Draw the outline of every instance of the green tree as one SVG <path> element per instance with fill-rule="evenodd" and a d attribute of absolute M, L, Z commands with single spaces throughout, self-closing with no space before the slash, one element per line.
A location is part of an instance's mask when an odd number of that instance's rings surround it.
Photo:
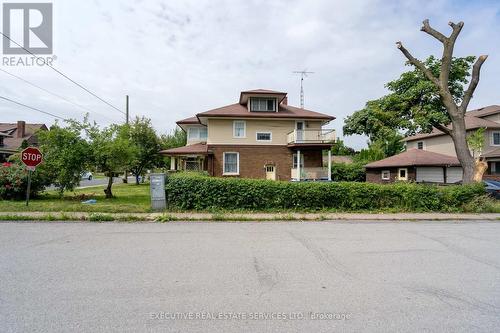
<path fill-rule="evenodd" d="M 130 125 L 129 131 L 131 143 L 135 146 L 135 155 L 130 164 L 130 170 L 136 179 L 136 184 L 139 185 L 139 177 L 144 174 L 146 169 L 153 168 L 159 165 L 161 161 L 161 158 L 159 154 L 160 148 L 160 141 L 151 123 L 150 119 L 143 117 L 136 117 L 134 121 Z"/>
<path fill-rule="evenodd" d="M 83 125 L 75 121 L 67 121 L 67 127 L 62 127 L 57 123 L 52 126 L 49 131 L 39 131 L 37 134 L 40 148 L 44 156 L 44 162 L 39 168 L 47 174 L 58 189 L 61 195 L 65 190 L 72 190 L 79 185 L 81 179 L 81 175 L 87 168 L 91 162 L 90 153 L 90 145 L 82 136 Z"/>
<path fill-rule="evenodd" d="M 134 158 L 138 154 L 136 146 L 131 143 L 130 136 L 130 127 L 127 125 L 114 125 L 101 129 L 94 124 L 94 125 L 87 128 L 87 133 L 90 140 L 90 144 L 92 155 L 94 165 L 108 177 L 108 184 L 104 191 L 107 199 L 113 197 L 112 191 L 113 177 L 126 169 Z"/>
<path fill-rule="evenodd" d="M 464 25 L 464 22 L 455 23 L 449 22 L 452 32 L 448 37 L 431 27 L 428 20 L 424 20 L 421 30 L 438 40 L 444 48 L 439 63 L 435 62 L 428 64 L 417 59 L 405 48 L 401 42 L 396 43 L 397 47 L 420 74 L 417 78 L 418 84 L 411 86 L 415 89 L 424 88 L 434 91 L 435 98 L 420 105 L 421 98 L 414 100 L 407 100 L 407 105 L 402 105 L 403 101 L 397 101 L 401 110 L 406 110 L 411 117 L 421 127 L 428 130 L 435 127 L 451 137 L 453 141 L 457 157 L 461 164 L 463 171 L 463 183 L 473 182 L 476 164 L 468 146 L 465 122 L 465 114 L 479 81 L 481 68 L 488 55 L 479 56 L 472 67 L 469 83 L 469 70 L 474 58 L 470 57 L 465 58 L 462 66 L 458 66 L 458 72 L 454 72 L 453 62 L 460 58 L 453 58 L 453 52 L 455 43 Z M 410 89 L 402 87 L 405 92 Z M 418 79 L 424 76 L 426 80 Z M 458 79 L 453 75 L 458 75 Z"/>
<path fill-rule="evenodd" d="M 162 134 L 160 137 L 160 145 L 163 150 L 180 147 L 185 146 L 187 142 L 187 137 L 186 132 L 179 128 L 175 128 L 174 130 L 167 134 Z M 170 157 L 164 157 L 164 166 L 169 166 L 170 162 Z"/>
<path fill-rule="evenodd" d="M 485 128 L 479 128 L 467 137 L 467 142 L 472 152 L 472 156 L 476 159 L 479 158 L 484 148 L 485 142 Z"/>
<path fill-rule="evenodd" d="M 345 145 L 343 140 L 339 139 L 338 139 L 332 147 L 331 149 L 332 153 L 332 155 L 339 156 L 350 156 L 355 154 L 356 153 L 354 149 Z"/>

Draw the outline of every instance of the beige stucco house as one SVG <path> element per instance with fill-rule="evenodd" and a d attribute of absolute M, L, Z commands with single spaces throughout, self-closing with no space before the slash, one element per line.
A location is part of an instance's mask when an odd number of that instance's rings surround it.
<path fill-rule="evenodd" d="M 335 131 L 322 128 L 336 117 L 288 105 L 286 92 L 259 89 L 241 92 L 238 102 L 208 111 L 199 113 L 192 117 L 178 121 L 177 125 L 187 133 L 187 146 L 165 150 L 160 153 L 171 158 L 171 171 L 187 170 L 206 171 L 212 176 L 227 177 L 259 178 L 277 180 L 331 180 L 330 166 L 331 160 L 330 149 L 335 140 Z"/>
<path fill-rule="evenodd" d="M 450 136 L 437 129 L 433 129 L 431 133 L 414 135 L 405 138 L 406 151 L 398 155 L 366 165 L 367 175 L 367 181 L 384 183 L 400 180 L 410 180 L 418 182 L 453 183 L 461 181 L 462 177 L 462 170 L 458 163 L 453 142 Z M 467 112 L 465 117 L 466 129 L 469 134 L 480 128 L 485 128 L 485 146 L 481 156 L 485 158 L 488 164 L 488 168 L 484 176 L 485 179 L 500 179 L 500 105 L 492 105 Z M 418 154 L 413 150 L 420 150 Z"/>

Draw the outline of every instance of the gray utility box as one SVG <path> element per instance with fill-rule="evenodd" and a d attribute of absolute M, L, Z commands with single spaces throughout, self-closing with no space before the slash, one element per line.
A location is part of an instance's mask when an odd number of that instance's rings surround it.
<path fill-rule="evenodd" d="M 165 181 L 165 173 L 154 173 L 150 175 L 150 184 L 151 204 L 153 210 L 162 210 L 166 209 L 166 204 Z"/>

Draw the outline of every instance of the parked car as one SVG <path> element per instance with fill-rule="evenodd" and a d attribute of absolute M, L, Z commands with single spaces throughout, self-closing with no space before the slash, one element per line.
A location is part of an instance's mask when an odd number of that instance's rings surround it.
<path fill-rule="evenodd" d="M 497 199 L 500 199 L 500 183 L 499 181 L 489 180 L 485 180 L 484 183 L 486 187 L 486 192 L 487 192 L 493 197 Z"/>
<path fill-rule="evenodd" d="M 89 180 L 89 181 L 93 179 L 93 174 L 89 171 L 85 171 L 87 172 L 82 173 L 81 178 L 84 179 Z"/>

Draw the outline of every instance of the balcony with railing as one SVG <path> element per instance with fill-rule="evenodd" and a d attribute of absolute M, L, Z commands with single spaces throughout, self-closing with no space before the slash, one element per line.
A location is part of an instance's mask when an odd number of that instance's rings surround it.
<path fill-rule="evenodd" d="M 333 129 L 311 130 L 306 129 L 304 130 L 295 130 L 287 134 L 287 142 L 289 146 L 314 145 L 330 145 L 334 143 L 336 139 L 335 130 Z"/>
<path fill-rule="evenodd" d="M 329 178 L 328 167 L 301 167 L 300 170 L 296 168 L 291 168 L 291 179 L 294 181 L 300 180 L 303 181 L 313 181 L 328 180 Z M 300 177 L 298 176 L 300 171 Z"/>

